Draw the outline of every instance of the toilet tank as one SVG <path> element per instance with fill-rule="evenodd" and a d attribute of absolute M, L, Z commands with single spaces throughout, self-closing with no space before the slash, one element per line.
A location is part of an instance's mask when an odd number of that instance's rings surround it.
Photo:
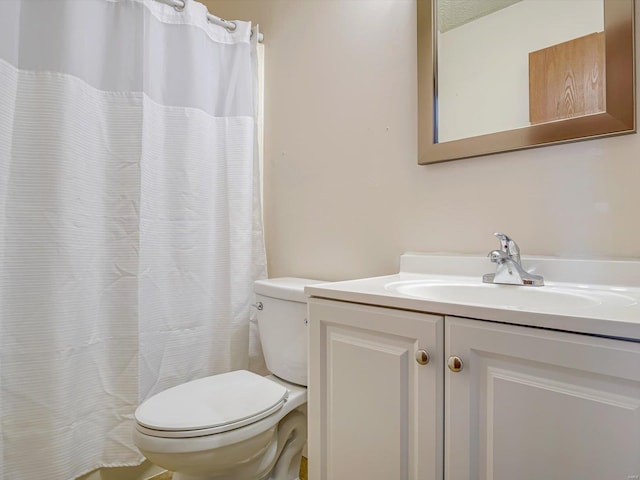
<path fill-rule="evenodd" d="M 306 297 L 303 290 L 306 285 L 324 283 L 320 281 L 300 278 L 285 277 L 255 281 L 254 288 L 258 308 L 257 317 L 261 343 L 267 367 L 276 376 L 286 381 L 301 385 L 307 386 L 307 350 L 308 338 Z"/>

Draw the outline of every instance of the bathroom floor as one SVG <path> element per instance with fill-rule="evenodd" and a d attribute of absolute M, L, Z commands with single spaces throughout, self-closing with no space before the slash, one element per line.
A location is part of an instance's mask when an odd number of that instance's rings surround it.
<path fill-rule="evenodd" d="M 300 468 L 299 480 L 308 480 L 307 469 L 307 457 L 302 457 Z M 166 472 L 154 477 L 153 476 L 153 480 L 171 480 L 174 475 L 170 472 Z"/>
<path fill-rule="evenodd" d="M 151 478 L 150 480 L 172 480 L 173 476 L 174 475 L 170 472 L 165 472 Z"/>
<path fill-rule="evenodd" d="M 307 458 L 303 456 L 301 460 L 300 471 L 299 480 L 308 480 Z"/>

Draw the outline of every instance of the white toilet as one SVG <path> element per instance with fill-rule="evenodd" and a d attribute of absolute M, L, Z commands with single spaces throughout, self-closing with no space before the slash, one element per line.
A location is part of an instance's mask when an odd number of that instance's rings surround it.
<path fill-rule="evenodd" d="M 169 389 L 155 395 L 141 404 L 135 412 L 136 425 L 134 441 L 139 450 L 153 463 L 174 472 L 173 480 L 297 480 L 302 450 L 306 442 L 307 358 L 306 298 L 303 292 L 304 286 L 321 282 L 315 280 L 292 278 L 278 278 L 254 282 L 261 340 L 267 366 L 273 375 L 265 377 L 243 370 L 198 379 Z"/>

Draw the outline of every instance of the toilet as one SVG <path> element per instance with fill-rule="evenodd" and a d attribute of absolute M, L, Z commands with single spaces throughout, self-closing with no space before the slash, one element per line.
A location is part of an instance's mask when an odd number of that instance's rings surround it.
<path fill-rule="evenodd" d="M 194 380 L 160 392 L 143 402 L 135 412 L 134 442 L 143 455 L 153 463 L 174 473 L 173 480 L 298 480 L 300 460 L 306 440 L 307 364 L 307 313 L 304 286 L 322 282 L 314 280 L 295 278 L 276 278 L 254 282 L 256 303 L 261 342 L 267 366 L 273 375 L 264 377 L 245 370 L 240 370 Z"/>

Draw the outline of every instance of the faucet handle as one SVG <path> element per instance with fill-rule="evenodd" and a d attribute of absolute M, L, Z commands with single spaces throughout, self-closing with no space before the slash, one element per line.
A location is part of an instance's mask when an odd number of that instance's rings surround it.
<path fill-rule="evenodd" d="M 521 263 L 520 256 L 520 251 L 519 247 L 516 242 L 507 235 L 499 232 L 495 232 L 494 234 L 500 242 L 500 250 L 505 253 L 509 255 L 513 261 L 519 264 Z"/>
<path fill-rule="evenodd" d="M 509 248 L 509 242 L 512 241 L 510 237 L 505 234 L 499 232 L 495 232 L 494 235 L 500 241 L 501 251 L 507 253 Z"/>

